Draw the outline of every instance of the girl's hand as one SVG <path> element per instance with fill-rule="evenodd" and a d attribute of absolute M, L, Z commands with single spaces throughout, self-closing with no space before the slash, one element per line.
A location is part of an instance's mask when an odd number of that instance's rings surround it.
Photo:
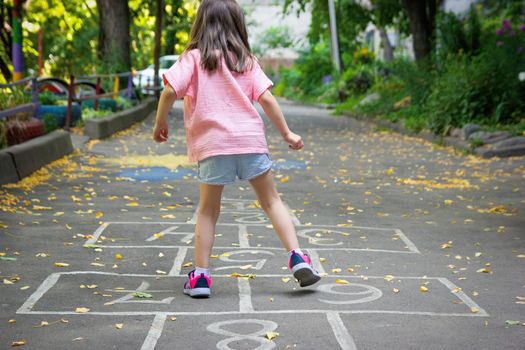
<path fill-rule="evenodd" d="M 288 132 L 284 137 L 284 140 L 288 143 L 290 148 L 295 150 L 299 150 L 303 148 L 304 144 L 302 140 L 301 136 L 298 135 L 292 132 Z"/>
<path fill-rule="evenodd" d="M 162 121 L 162 122 L 157 121 L 155 124 L 153 132 L 153 138 L 155 142 L 160 143 L 164 142 L 168 140 L 168 125 L 166 121 Z"/>

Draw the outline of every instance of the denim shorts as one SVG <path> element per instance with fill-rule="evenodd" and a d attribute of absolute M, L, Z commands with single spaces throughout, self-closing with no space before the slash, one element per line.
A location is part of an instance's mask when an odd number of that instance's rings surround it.
<path fill-rule="evenodd" d="M 241 180 L 250 180 L 268 171 L 272 167 L 272 162 L 268 154 L 263 153 L 261 154 L 251 154 L 223 155 L 213 156 L 198 162 L 198 178 L 200 182 L 215 185 L 224 185 L 234 183 L 237 177 Z"/>

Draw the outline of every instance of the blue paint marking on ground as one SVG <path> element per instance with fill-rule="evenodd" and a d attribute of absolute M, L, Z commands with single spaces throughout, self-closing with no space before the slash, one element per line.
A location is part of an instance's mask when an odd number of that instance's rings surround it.
<path fill-rule="evenodd" d="M 272 169 L 275 170 L 285 170 L 296 169 L 303 170 L 307 168 L 307 166 L 305 162 L 293 160 L 278 159 L 273 161 L 273 164 Z"/>
<path fill-rule="evenodd" d="M 175 170 L 171 170 L 167 168 L 163 167 L 143 167 L 141 168 L 133 168 L 125 169 L 116 174 L 118 177 L 127 178 L 137 181 L 154 181 L 177 180 L 181 180 L 196 177 L 197 174 L 194 170 L 181 167 L 179 167 Z"/>

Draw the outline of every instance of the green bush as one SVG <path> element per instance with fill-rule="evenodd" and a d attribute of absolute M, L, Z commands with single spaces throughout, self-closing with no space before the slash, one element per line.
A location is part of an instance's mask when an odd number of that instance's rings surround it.
<path fill-rule="evenodd" d="M 53 114 L 45 114 L 42 119 L 43 119 L 45 129 L 45 133 L 48 133 L 58 129 L 58 122 L 56 118 Z"/>
<path fill-rule="evenodd" d="M 295 63 L 293 67 L 281 70 L 281 76 L 274 92 L 278 95 L 288 98 L 309 101 L 319 101 L 319 97 L 324 95 L 330 87 L 327 77 L 331 78 L 333 68 L 331 59 L 330 50 L 326 43 L 319 43 L 306 52 L 303 52 Z"/>
<path fill-rule="evenodd" d="M 58 105 L 59 103 L 59 99 L 56 95 L 51 92 L 47 91 L 44 92 L 39 94 L 38 95 L 38 99 L 41 105 Z"/>
<path fill-rule="evenodd" d="M 127 109 L 133 107 L 133 102 L 130 100 L 121 96 L 119 96 L 115 99 L 117 106 L 118 110 L 122 110 Z"/>
<path fill-rule="evenodd" d="M 82 120 L 85 121 L 91 119 L 96 119 L 105 117 L 113 113 L 109 110 L 99 109 L 101 110 L 95 110 L 91 108 L 83 108 L 82 111 Z"/>

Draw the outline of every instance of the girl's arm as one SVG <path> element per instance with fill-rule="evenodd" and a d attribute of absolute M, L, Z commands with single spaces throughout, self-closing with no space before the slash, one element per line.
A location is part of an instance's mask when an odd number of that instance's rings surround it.
<path fill-rule="evenodd" d="M 165 86 L 160 96 L 160 97 L 157 109 L 156 118 L 155 124 L 153 132 L 153 139 L 158 143 L 167 141 L 168 137 L 168 128 L 167 117 L 173 106 L 173 105 L 177 98 L 175 90 L 168 84 L 165 84 Z"/>
<path fill-rule="evenodd" d="M 270 91 L 266 90 L 260 97 L 258 101 L 266 114 L 277 129 L 283 138 L 289 145 L 290 148 L 297 150 L 301 149 L 304 145 L 301 136 L 294 133 L 290 130 L 287 124 L 281 109 L 277 101 Z"/>

